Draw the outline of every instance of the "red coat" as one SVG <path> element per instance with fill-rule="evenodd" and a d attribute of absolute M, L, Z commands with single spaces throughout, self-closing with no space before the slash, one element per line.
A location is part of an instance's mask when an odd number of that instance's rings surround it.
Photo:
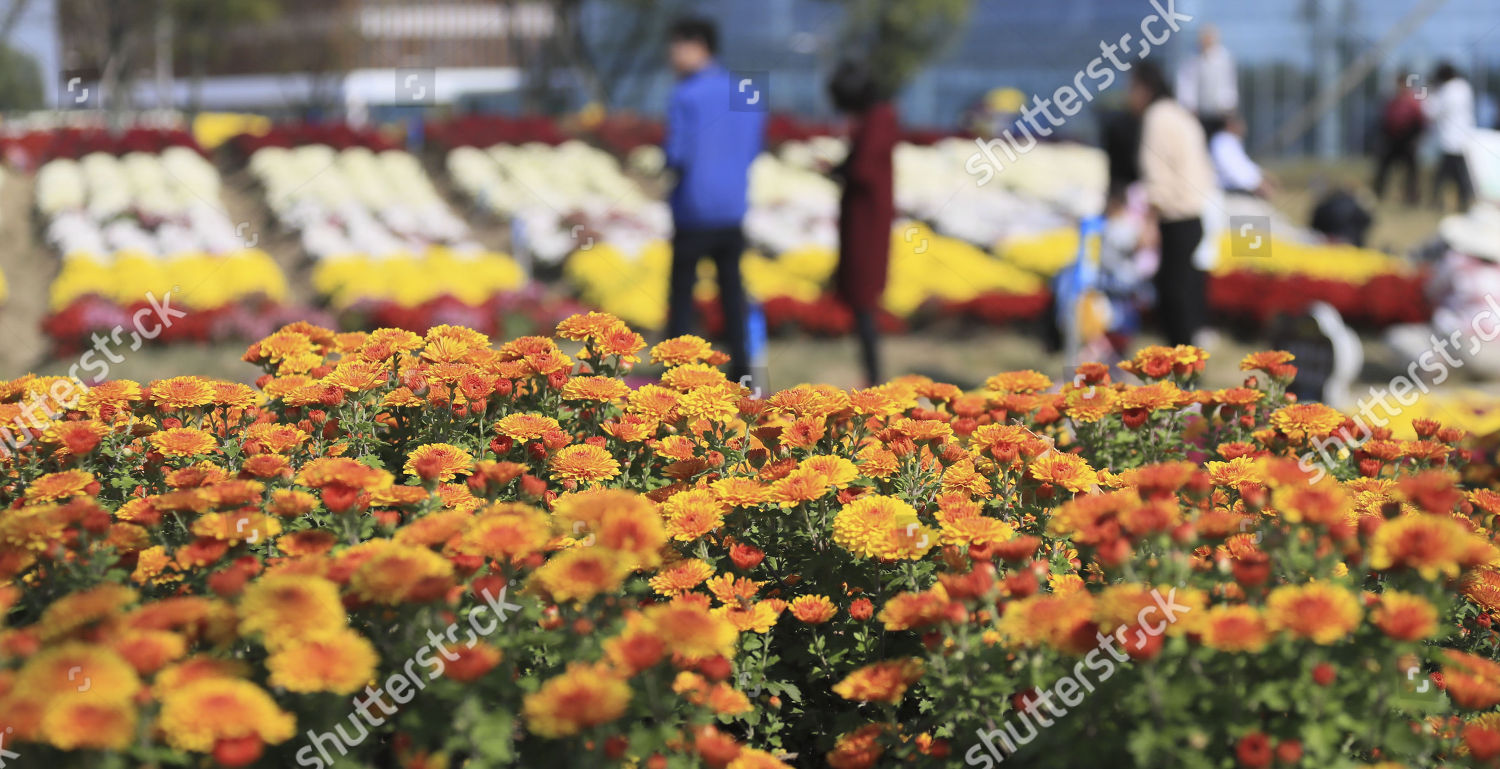
<path fill-rule="evenodd" d="M 871 310 L 877 308 L 886 285 L 890 252 L 890 240 L 895 211 L 893 188 L 893 151 L 899 136 L 898 119 L 893 105 L 882 101 L 855 118 L 849 155 L 844 165 L 845 183 L 841 202 L 839 228 L 840 256 L 835 276 L 835 290 L 840 299 L 855 310 Z"/>

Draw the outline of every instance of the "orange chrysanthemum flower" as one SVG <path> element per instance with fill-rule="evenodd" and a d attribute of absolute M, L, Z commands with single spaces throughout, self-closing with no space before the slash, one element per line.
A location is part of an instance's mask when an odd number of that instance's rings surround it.
<path fill-rule="evenodd" d="M 1039 481 L 1061 487 L 1076 493 L 1087 491 L 1098 484 L 1098 474 L 1081 456 L 1056 451 L 1037 458 L 1028 468 L 1032 477 Z"/>
<path fill-rule="evenodd" d="M 574 664 L 564 673 L 544 682 L 539 690 L 524 697 L 523 710 L 529 731 L 542 737 L 555 738 L 576 734 L 585 729 L 614 721 L 623 715 L 630 700 L 630 687 L 607 668 Z"/>
<path fill-rule="evenodd" d="M 1465 576 L 1462 586 L 1462 594 L 1482 607 L 1492 612 L 1500 612 L 1500 573 L 1489 569 L 1483 569 L 1474 571 Z"/>
<path fill-rule="evenodd" d="M 52 424 L 44 431 L 43 440 L 58 444 L 69 454 L 81 456 L 87 454 L 99 445 L 103 438 L 110 433 L 110 427 L 97 420 L 90 420 L 58 422 Z"/>
<path fill-rule="evenodd" d="M 558 337 L 575 341 L 587 341 L 596 339 L 624 326 L 624 322 L 614 315 L 602 312 L 590 311 L 591 312 L 574 314 L 560 321 L 554 329 Z"/>
<path fill-rule="evenodd" d="M 190 529 L 193 534 L 201 538 L 221 540 L 233 544 L 247 541 L 255 543 L 277 537 L 282 531 L 281 523 L 274 518 L 258 512 L 236 512 L 232 513 L 209 513 L 201 516 L 192 522 Z"/>
<path fill-rule="evenodd" d="M 1309 438 L 1328 436 L 1344 424 L 1345 417 L 1335 409 L 1320 403 L 1299 403 L 1280 408 L 1271 414 L 1270 421 L 1271 425 L 1293 440 L 1303 440 Z"/>
<path fill-rule="evenodd" d="M 655 437 L 659 423 L 653 418 L 635 414 L 625 414 L 618 419 L 606 421 L 601 425 L 601 429 L 621 442 L 630 443 L 640 443 Z"/>
<path fill-rule="evenodd" d="M 240 632 L 246 635 L 261 634 L 269 648 L 275 648 L 295 640 L 314 637 L 346 626 L 347 618 L 336 584 L 325 579 L 294 575 L 269 574 L 249 584 L 239 602 Z"/>
<path fill-rule="evenodd" d="M 207 678 L 186 684 L 167 692 L 163 698 L 158 723 L 169 745 L 180 750 L 208 753 L 222 740 L 238 740 L 250 738 L 265 744 L 278 744 L 291 738 L 295 732 L 295 718 L 281 710 L 267 693 L 250 682 L 223 678 Z"/>
<path fill-rule="evenodd" d="M 1118 405 L 1121 410 L 1139 409 L 1149 412 L 1179 408 L 1192 400 L 1189 394 L 1185 393 L 1172 381 L 1161 381 L 1146 385 L 1128 388 L 1119 396 Z"/>
<path fill-rule="evenodd" d="M 680 396 L 667 388 L 652 384 L 648 384 L 634 390 L 627 398 L 627 412 L 667 423 L 674 421 Z"/>
<path fill-rule="evenodd" d="M 652 347 L 650 354 L 652 363 L 673 367 L 709 360 L 713 355 L 712 347 L 707 341 L 700 337 L 692 335 L 684 335 L 665 340 Z"/>
<path fill-rule="evenodd" d="M 661 510 L 666 522 L 666 532 L 672 539 L 685 542 L 693 541 L 722 526 L 725 506 L 709 488 L 697 488 L 675 494 L 662 503 Z"/>
<path fill-rule="evenodd" d="M 622 364 L 632 364 L 640 362 L 640 357 L 637 353 L 646 347 L 645 338 L 621 323 L 618 327 L 604 333 L 594 340 L 595 349 L 601 357 L 613 356 L 618 358 Z"/>
<path fill-rule="evenodd" d="M 194 457 L 209 453 L 220 444 L 208 430 L 197 430 L 190 427 L 173 427 L 151 435 L 151 446 L 167 457 Z"/>
<path fill-rule="evenodd" d="M 1358 627 L 1362 613 L 1358 599 L 1345 588 L 1326 583 L 1308 583 L 1301 585 L 1284 585 L 1273 590 L 1267 599 L 1266 613 L 1272 628 L 1289 632 L 1296 637 L 1309 639 L 1321 645 L 1327 645 L 1341 640 Z"/>
<path fill-rule="evenodd" d="M 125 659 L 141 674 L 148 675 L 157 671 L 169 663 L 186 655 L 187 651 L 187 640 L 182 634 L 161 630 L 128 630 L 110 642 L 110 646 Z"/>
<path fill-rule="evenodd" d="M 927 540 L 925 548 L 936 544 L 939 535 L 921 524 L 914 508 L 899 498 L 879 495 L 867 495 L 845 504 L 833 520 L 833 542 L 849 551 L 866 558 L 881 558 L 886 551 L 892 531 L 906 534 L 915 541 Z"/>
<path fill-rule="evenodd" d="M 830 490 L 827 476 L 816 469 L 809 467 L 799 467 L 784 477 L 774 482 L 771 487 L 770 498 L 782 507 L 794 507 L 801 503 L 821 498 Z"/>
<path fill-rule="evenodd" d="M 1290 352 L 1275 350 L 1251 353 L 1241 360 L 1239 367 L 1241 371 L 1262 371 L 1277 379 L 1284 380 L 1289 380 L 1296 374 L 1296 367 L 1289 364 L 1296 358 Z"/>
<path fill-rule="evenodd" d="M 66 642 L 48 647 L 28 658 L 14 679 L 14 691 L 41 693 L 55 701 L 129 702 L 143 686 L 136 671 L 118 652 L 106 646 L 77 642 Z M 82 685 L 80 674 L 89 679 L 87 687 Z"/>
<path fill-rule="evenodd" d="M 877 444 L 872 444 L 860 450 L 856 457 L 861 473 L 867 477 L 885 480 L 899 471 L 899 459 L 894 453 Z"/>
<path fill-rule="evenodd" d="M 605 403 L 616 401 L 628 395 L 630 391 L 623 381 L 613 377 L 587 376 L 571 378 L 563 388 L 562 393 L 563 400 L 576 401 L 591 401 Z"/>
<path fill-rule="evenodd" d="M 1488 710 L 1500 703 L 1500 663 L 1473 654 L 1444 648 L 1441 652 L 1446 659 L 1443 669 L 1443 679 L 1447 693 L 1453 701 L 1461 707 L 1472 710 Z"/>
<path fill-rule="evenodd" d="M 836 740 L 834 748 L 824 756 L 831 769 L 869 769 L 875 765 L 884 753 L 884 748 L 878 741 L 886 726 L 880 724 L 868 724 L 852 732 L 841 734 Z"/>
<path fill-rule="evenodd" d="M 25 497 L 27 502 L 35 503 L 61 500 L 90 493 L 88 488 L 97 482 L 92 473 L 85 470 L 75 469 L 43 475 L 34 480 L 26 490 Z"/>
<path fill-rule="evenodd" d="M 878 662 L 855 670 L 831 688 L 844 699 L 859 702 L 885 702 L 891 704 L 898 704 L 911 684 L 920 679 L 924 671 L 923 661 L 917 658 L 905 658 Z"/>
<path fill-rule="evenodd" d="M 612 592 L 620 588 L 630 569 L 629 563 L 618 553 L 603 548 L 583 547 L 564 551 L 555 555 L 533 573 L 530 581 L 554 602 L 587 601 L 602 593 Z"/>
<path fill-rule="evenodd" d="M 789 607 L 794 617 L 807 624 L 821 624 L 830 621 L 837 613 L 837 608 L 828 597 L 820 595 L 802 595 L 790 601 Z"/>
<path fill-rule="evenodd" d="M 1114 411 L 1119 400 L 1117 393 L 1112 388 L 1097 386 L 1069 387 L 1064 391 L 1064 411 L 1070 419 L 1080 423 L 1092 423 L 1097 422 Z"/>
<path fill-rule="evenodd" d="M 301 557 L 325 554 L 332 550 L 337 543 L 337 536 L 330 531 L 319 529 L 309 529 L 281 536 L 277 541 L 277 548 L 290 557 Z"/>
<path fill-rule="evenodd" d="M 809 469 L 824 476 L 825 483 L 835 488 L 843 488 L 847 486 L 859 477 L 859 469 L 853 462 L 843 457 L 827 455 L 813 455 L 802 460 L 798 467 Z"/>
<path fill-rule="evenodd" d="M 1446 516 L 1419 514 L 1401 516 L 1381 524 L 1371 540 L 1370 568 L 1383 570 L 1401 567 L 1415 569 L 1426 579 L 1435 579 L 1439 576 L 1456 577 L 1475 546 L 1484 547 L 1487 543 L 1470 533 L 1462 524 Z"/>
<path fill-rule="evenodd" d="M 538 414 L 524 413 L 518 413 L 509 415 L 499 420 L 495 426 L 496 431 L 503 435 L 517 441 L 530 441 L 537 440 L 548 434 L 559 430 L 560 426 L 556 419 Z"/>
<path fill-rule="evenodd" d="M 768 502 L 770 497 L 770 489 L 754 478 L 740 477 L 728 477 L 713 482 L 710 487 L 722 502 L 728 505 L 736 507 L 748 507 Z"/>
<path fill-rule="evenodd" d="M 734 624 L 724 617 L 710 612 L 706 606 L 707 598 L 700 595 L 701 602 L 687 600 L 688 596 L 680 596 L 667 603 L 648 607 L 642 614 L 647 627 L 666 644 L 668 652 L 688 661 L 694 661 L 720 656 L 728 657 L 732 655 L 739 633 Z"/>
<path fill-rule="evenodd" d="M 1220 651 L 1258 653 L 1268 645 L 1271 635 L 1270 629 L 1265 619 L 1255 607 L 1242 605 L 1212 607 L 1197 623 L 1204 646 Z"/>
<path fill-rule="evenodd" d="M 1203 370 L 1209 354 L 1200 348 L 1187 345 L 1179 345 L 1175 347 L 1149 346 L 1139 350 L 1131 361 L 1119 364 L 1121 369 L 1146 379 L 1159 379 L 1174 375 L 1186 376 Z"/>
<path fill-rule="evenodd" d="M 648 581 L 651 587 L 659 594 L 670 598 L 693 589 L 703 583 L 713 575 L 713 568 L 706 562 L 696 559 L 686 559 L 665 566 Z"/>
<path fill-rule="evenodd" d="M 433 443 L 417 447 L 408 455 L 408 459 L 403 468 L 407 474 L 416 476 L 425 481 L 449 482 L 459 475 L 468 475 L 473 468 L 474 460 L 471 454 L 456 446 L 445 443 Z"/>
<path fill-rule="evenodd" d="M 323 692 L 347 694 L 360 690 L 375 674 L 378 658 L 373 645 L 361 635 L 349 629 L 336 629 L 314 638 L 293 641 L 281 647 L 266 659 L 270 685 L 300 693 Z"/>
<path fill-rule="evenodd" d="M 1404 641 L 1415 641 L 1429 638 L 1438 631 L 1438 613 L 1436 608 L 1422 596 L 1389 590 L 1381 595 L 1379 604 L 1372 613 L 1372 622 L 1393 639 Z"/>
<path fill-rule="evenodd" d="M 721 606 L 712 610 L 713 614 L 726 618 L 741 632 L 767 633 L 774 626 L 785 607 L 785 603 L 775 599 L 771 599 L 743 607 L 735 606 Z"/>
<path fill-rule="evenodd" d="M 297 482 L 308 487 L 321 489 L 336 487 L 373 492 L 393 485 L 395 479 L 389 472 L 363 464 L 353 459 L 345 457 L 317 458 L 304 465 L 297 478 Z"/>
<path fill-rule="evenodd" d="M 877 616 L 887 631 L 896 631 L 922 628 L 944 621 L 950 600 L 945 588 L 939 584 L 926 591 L 916 593 L 910 592 L 899 593 L 886 602 Z M 851 616 L 857 619 L 868 618 L 860 616 L 861 601 L 865 602 L 864 606 L 868 606 L 868 599 L 856 599 L 850 610 Z"/>
<path fill-rule="evenodd" d="M 274 423 L 254 424 L 244 432 L 242 443 L 248 453 L 256 454 L 266 452 L 277 454 L 285 454 L 298 448 L 308 440 L 308 434 L 294 426 Z"/>
<path fill-rule="evenodd" d="M 358 566 L 349 577 L 349 585 L 353 594 L 361 599 L 375 603 L 394 605 L 409 602 L 427 602 L 443 596 L 454 581 L 454 568 L 452 562 L 427 548 L 390 543 Z"/>
<path fill-rule="evenodd" d="M 1500 755 L 1500 713 L 1483 713 L 1466 720 L 1461 733 L 1464 745 L 1475 760 L 1483 762 L 1488 761 Z"/>
<path fill-rule="evenodd" d="M 545 547 L 550 537 L 550 527 L 545 516 L 538 511 L 521 505 L 499 512 L 486 514 L 477 519 L 462 536 L 457 548 L 460 552 L 500 559 L 518 559 L 540 551 Z"/>
<path fill-rule="evenodd" d="M 989 377 L 986 382 L 986 388 L 992 391 L 1003 393 L 1028 393 L 1045 391 L 1052 386 L 1052 380 L 1047 376 L 1032 370 L 1000 373 Z"/>
<path fill-rule="evenodd" d="M 150 400 L 162 411 L 177 410 L 208 405 L 214 401 L 215 390 L 209 382 L 194 376 L 183 376 L 151 382 L 148 387 Z"/>
<path fill-rule="evenodd" d="M 114 701 L 99 702 L 76 699 L 66 699 L 52 704 L 44 710 L 41 725 L 42 738 L 53 746 L 64 751 L 85 750 L 120 751 L 127 749 L 136 741 L 137 709 L 132 703 Z"/>
<path fill-rule="evenodd" d="M 606 449 L 589 444 L 574 444 L 561 449 L 554 454 L 549 461 L 551 472 L 550 477 L 560 480 L 591 483 L 611 479 L 620 473 L 620 465 Z"/>
<path fill-rule="evenodd" d="M 1059 593 L 1035 595 L 1007 603 L 1000 624 L 1001 635 L 1013 643 L 1030 647 L 1047 646 L 1069 654 L 1086 654 L 1097 646 L 1096 629 L 1092 620 L 1094 612 L 1094 598 L 1087 590 L 1078 590 Z"/>

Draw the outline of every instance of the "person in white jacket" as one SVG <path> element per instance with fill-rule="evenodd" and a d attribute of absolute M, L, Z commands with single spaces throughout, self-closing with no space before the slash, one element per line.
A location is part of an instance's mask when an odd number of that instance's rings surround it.
<path fill-rule="evenodd" d="M 1222 43 L 1217 28 L 1205 25 L 1200 32 L 1200 49 L 1198 54 L 1184 63 L 1178 73 L 1176 85 L 1176 96 L 1181 105 L 1198 116 L 1204 127 L 1206 135 L 1211 137 L 1221 129 L 1229 116 L 1239 108 L 1239 98 L 1236 63 L 1228 50 Z"/>
<path fill-rule="evenodd" d="M 1473 88 L 1450 63 L 1443 62 L 1434 74 L 1435 91 L 1424 101 L 1424 111 L 1442 155 L 1434 179 L 1434 203 L 1440 210 L 1444 208 L 1444 186 L 1450 182 L 1457 188 L 1460 212 L 1467 210 L 1473 197 L 1473 185 L 1464 153 L 1476 130 L 1475 99 Z"/>

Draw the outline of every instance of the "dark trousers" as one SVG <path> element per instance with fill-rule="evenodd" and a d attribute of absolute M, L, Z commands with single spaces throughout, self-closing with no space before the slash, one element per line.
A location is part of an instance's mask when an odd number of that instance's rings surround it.
<path fill-rule="evenodd" d="M 693 333 L 695 314 L 693 294 L 699 260 L 707 257 L 712 259 L 716 267 L 724 325 L 724 338 L 730 355 L 729 376 L 732 381 L 738 381 L 749 372 L 747 344 L 747 300 L 741 276 L 740 261 L 746 243 L 742 230 L 737 226 L 727 228 L 678 230 L 673 237 L 667 336 L 672 337 Z"/>
<path fill-rule="evenodd" d="M 1405 202 L 1409 205 L 1415 205 L 1419 202 L 1417 153 L 1419 134 L 1404 138 L 1386 138 L 1384 147 L 1377 161 L 1377 167 L 1374 183 L 1374 190 L 1378 198 L 1384 199 L 1388 181 L 1393 168 L 1401 170 L 1404 175 L 1404 188 Z"/>
<path fill-rule="evenodd" d="M 1434 178 L 1434 188 L 1433 192 L 1435 205 L 1440 209 L 1444 208 L 1443 189 L 1446 182 L 1451 180 L 1457 187 L 1459 198 L 1459 211 L 1468 210 L 1473 194 L 1473 187 L 1464 155 L 1443 153 Z"/>
<path fill-rule="evenodd" d="M 855 310 L 856 324 L 865 376 L 866 386 L 871 387 L 884 383 L 880 379 L 879 346 L 879 337 L 877 311 L 873 309 Z"/>
<path fill-rule="evenodd" d="M 1169 345 L 1191 344 L 1196 333 L 1205 323 L 1207 311 L 1206 293 L 1207 277 L 1205 273 L 1194 265 L 1193 256 L 1203 237 L 1203 227 L 1200 217 L 1186 220 L 1160 222 L 1160 264 L 1154 280 L 1157 296 L 1159 320 Z"/>

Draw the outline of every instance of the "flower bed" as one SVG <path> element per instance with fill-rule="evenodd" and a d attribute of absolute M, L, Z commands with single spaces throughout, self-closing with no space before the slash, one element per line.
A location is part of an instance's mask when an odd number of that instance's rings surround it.
<path fill-rule="evenodd" d="M 1209 278 L 1208 293 L 1209 307 L 1224 320 L 1247 320 L 1260 329 L 1274 314 L 1303 312 L 1312 302 L 1323 301 L 1333 305 L 1349 322 L 1376 329 L 1400 323 L 1425 322 L 1432 314 L 1423 289 L 1424 275 L 1405 261 L 1377 251 L 1340 245 L 1324 245 L 1277 238 L 1251 256 L 1237 256 L 1231 235 L 1225 234 L 1221 243 L 1219 264 Z M 1021 269 L 1051 277 L 1076 258 L 1079 236 L 1077 229 L 1056 229 L 1004 242 L 996 249 L 1001 259 Z"/>
<path fill-rule="evenodd" d="M 889 279 L 881 301 L 884 312 L 903 324 L 929 317 L 967 317 L 997 324 L 1035 317 L 1046 307 L 1049 294 L 1040 278 L 993 258 L 981 250 L 959 240 L 942 237 L 920 225 L 901 222 L 893 231 Z M 751 250 L 741 261 L 741 270 L 748 295 L 764 304 L 769 326 L 776 330 L 839 335 L 852 329 L 852 314 L 828 294 L 838 255 L 827 247 L 809 246 L 768 257 Z M 579 289 L 581 300 L 645 328 L 659 328 L 665 323 L 666 295 L 671 259 L 669 244 L 653 240 L 633 258 L 606 242 L 574 253 L 564 265 L 564 276 Z M 706 301 L 718 295 L 712 265 L 701 265 L 695 295 Z M 707 317 L 708 328 L 714 328 L 712 315 Z"/>
<path fill-rule="evenodd" d="M 10 164 L 28 170 L 55 159 L 80 159 L 90 154 L 99 153 L 122 155 L 133 153 L 159 154 L 172 147 L 181 147 L 197 152 L 199 148 L 191 133 L 183 127 L 158 127 L 136 125 L 117 133 L 102 125 L 84 127 L 51 125 L 47 127 L 25 129 L 0 135 L 0 152 Z"/>
<path fill-rule="evenodd" d="M 250 158 L 250 169 L 264 188 L 267 202 L 281 225 L 299 235 L 303 252 L 315 262 L 312 283 L 340 315 L 357 306 L 388 304 L 400 312 L 449 297 L 477 307 L 497 296 L 521 288 L 526 276 L 508 255 L 488 250 L 474 240 L 469 226 L 444 201 L 418 160 L 406 151 L 386 149 L 377 152 L 361 145 L 339 149 L 323 144 L 310 144 L 290 149 L 272 144 L 258 148 Z"/>
<path fill-rule="evenodd" d="M 155 297 L 205 314 L 191 328 L 206 329 L 212 320 L 251 311 L 287 322 L 279 307 L 287 292 L 283 271 L 266 252 L 258 248 L 259 234 L 231 221 L 220 199 L 221 178 L 216 168 L 191 147 L 171 145 L 157 154 L 133 151 L 120 157 L 97 151 L 75 160 L 60 156 L 41 167 L 36 175 L 35 200 L 48 244 L 61 256 L 61 267 L 49 290 L 50 317 L 42 325 L 61 347 L 87 346 L 92 333 L 109 334 L 118 325 L 108 307 L 131 308 Z M 258 338 L 276 325 L 218 324 L 219 334 L 200 334 L 184 325 L 166 335 L 171 339 L 210 339 L 248 330 L 242 340 Z M 127 131 L 121 147 L 134 146 Z"/>
<path fill-rule="evenodd" d="M 1147 348 L 1125 365 L 1143 384 L 1116 383 L 1095 363 L 1059 391 L 1038 372 L 999 373 L 976 393 L 915 376 L 857 392 L 807 384 L 757 400 L 715 368 L 725 357 L 692 336 L 651 347 L 661 381 L 632 388 L 618 378 L 648 355 L 643 339 L 609 315 L 567 318 L 554 339 L 524 336 L 499 347 L 467 328 L 341 334 L 296 323 L 251 346 L 244 358 L 264 371 L 255 388 L 188 377 L 102 384 L 77 394 L 52 377 L 25 377 L 0 386 L 0 419 L 51 418 L 31 435 L 6 434 L 0 560 L 7 628 L 0 632 L 0 713 L 7 751 L 42 766 L 177 766 L 529 766 L 756 767 L 1027 766 L 1474 766 L 1500 755 L 1500 672 L 1492 614 L 1500 605 L 1493 517 L 1500 505 L 1459 431 L 1423 421 L 1410 441 L 1378 431 L 1356 449 L 1319 459 L 1315 446 L 1351 422 L 1327 407 L 1289 402 L 1290 355 L 1265 352 L 1245 359 L 1245 386 L 1208 392 L 1195 385 L 1208 357 L 1196 348 Z"/>
<path fill-rule="evenodd" d="M 669 208 L 625 171 L 647 178 L 662 174 L 664 158 L 658 147 L 637 144 L 623 163 L 613 154 L 574 139 L 559 143 L 500 144 L 483 149 L 465 144 L 448 151 L 445 166 L 456 184 L 479 209 L 510 222 L 515 239 L 541 266 L 560 264 L 569 284 L 588 303 L 646 329 L 664 325 L 671 225 Z M 893 231 L 891 276 L 883 307 L 902 327 L 929 318 L 960 318 L 998 324 L 1040 316 L 1049 296 L 1040 278 L 985 251 L 1001 236 L 1020 236 L 1063 220 L 1054 208 L 1077 202 L 1102 168 L 1099 152 L 1075 147 L 1039 148 L 1040 157 L 987 188 L 961 182 L 968 144 L 954 138 L 927 145 L 903 143 L 896 150 L 897 204 L 913 220 L 899 222 Z M 850 329 L 849 313 L 827 296 L 836 261 L 839 187 L 826 173 L 843 159 L 847 146 L 818 126 L 782 125 L 789 132 L 751 164 L 744 231 L 751 249 L 742 263 L 750 296 L 767 306 L 777 331 L 840 335 Z M 716 292 L 708 270 L 699 296 L 708 300 Z"/>

